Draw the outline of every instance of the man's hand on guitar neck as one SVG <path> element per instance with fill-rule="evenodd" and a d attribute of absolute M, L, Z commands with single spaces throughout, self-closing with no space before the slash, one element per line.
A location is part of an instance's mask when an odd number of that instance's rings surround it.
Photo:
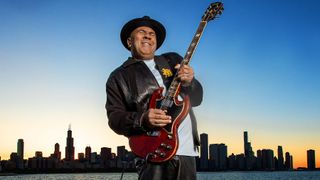
<path fill-rule="evenodd" d="M 192 79 L 193 81 L 194 76 L 194 72 L 192 68 L 188 65 L 183 65 L 183 67 L 179 70 L 178 75 L 179 78 L 181 82 L 181 85 L 185 87 L 190 86 Z M 175 67 L 175 69 L 179 69 L 180 68 L 180 64 L 177 64 Z"/>
<path fill-rule="evenodd" d="M 159 127 L 163 127 L 170 123 L 171 123 L 171 116 L 166 115 L 166 112 L 160 109 L 152 109 L 152 108 L 143 114 L 143 122 L 146 126 L 150 128 Z"/>

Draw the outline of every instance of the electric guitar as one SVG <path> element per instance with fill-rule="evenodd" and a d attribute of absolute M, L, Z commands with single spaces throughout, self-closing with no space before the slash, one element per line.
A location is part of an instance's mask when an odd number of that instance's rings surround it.
<path fill-rule="evenodd" d="M 162 94 L 164 88 L 162 87 L 156 90 L 155 90 L 150 99 L 149 108 L 154 108 L 161 109 L 167 112 L 167 114 L 171 116 L 172 122 L 164 127 L 152 129 L 153 130 L 147 132 L 129 137 L 129 143 L 130 147 L 134 154 L 149 161 L 157 163 L 166 161 L 171 159 L 175 154 L 177 150 L 179 141 L 177 131 L 179 126 L 188 114 L 191 106 L 189 97 L 185 96 L 181 102 L 178 98 L 181 83 L 176 73 L 164 97 Z M 201 37 L 206 26 L 209 21 L 215 19 L 219 15 L 221 15 L 223 10 L 224 10 L 222 2 L 216 2 L 211 4 L 207 9 L 202 17 L 201 21 L 190 45 L 181 63 L 180 69 L 184 65 L 188 65 Z M 177 72 L 180 70 L 178 68 Z"/>

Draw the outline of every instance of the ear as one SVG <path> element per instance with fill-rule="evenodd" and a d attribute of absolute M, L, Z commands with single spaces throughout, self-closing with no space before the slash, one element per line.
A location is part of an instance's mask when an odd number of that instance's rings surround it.
<path fill-rule="evenodd" d="M 130 49 L 132 45 L 132 38 L 130 36 L 127 40 L 127 44 Z"/>

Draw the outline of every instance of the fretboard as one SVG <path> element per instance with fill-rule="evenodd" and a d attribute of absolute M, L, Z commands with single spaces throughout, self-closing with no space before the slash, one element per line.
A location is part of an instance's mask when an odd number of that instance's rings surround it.
<path fill-rule="evenodd" d="M 203 33 L 205 26 L 206 28 L 207 22 L 208 21 L 201 21 L 195 34 L 190 45 L 189 46 L 189 47 L 186 53 L 182 62 L 181 61 L 181 66 L 182 64 L 184 65 L 188 65 L 196 48 Z"/>
<path fill-rule="evenodd" d="M 180 68 L 182 68 L 183 65 L 188 65 L 197 46 L 205 28 L 207 24 L 207 21 L 201 21 L 195 34 L 183 59 L 181 63 L 181 64 Z M 178 78 L 178 72 L 180 69 L 178 69 L 168 90 L 165 98 L 170 98 L 174 97 L 178 90 L 180 86 L 180 82 Z"/>

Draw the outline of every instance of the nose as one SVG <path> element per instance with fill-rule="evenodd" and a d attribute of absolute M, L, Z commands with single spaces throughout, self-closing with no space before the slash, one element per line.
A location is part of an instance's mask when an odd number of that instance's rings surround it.
<path fill-rule="evenodd" d="M 145 33 L 143 37 L 145 39 L 151 39 L 151 35 L 149 33 Z"/>

